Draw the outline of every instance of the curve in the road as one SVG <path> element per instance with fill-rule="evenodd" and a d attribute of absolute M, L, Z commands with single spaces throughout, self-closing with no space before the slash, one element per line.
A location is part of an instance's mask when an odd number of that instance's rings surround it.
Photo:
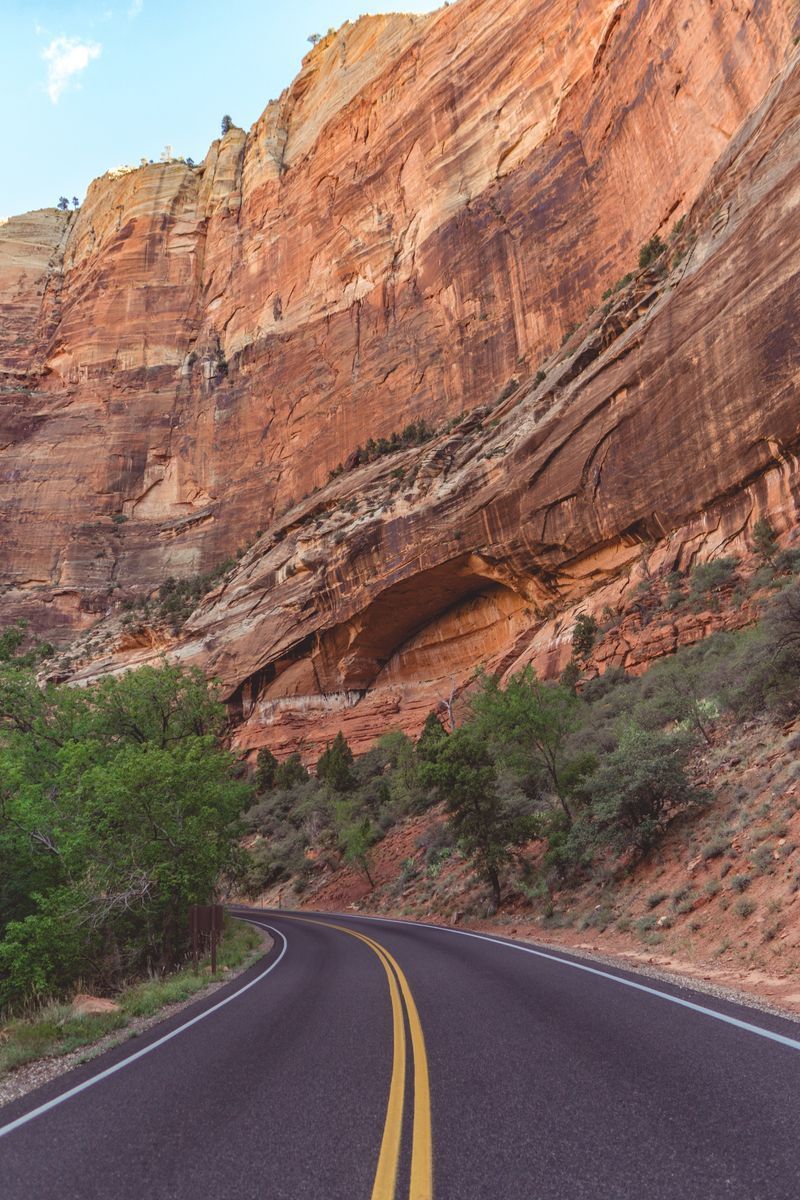
<path fill-rule="evenodd" d="M 282 948 L 273 962 L 257 976 L 223 999 L 153 1042 L 63 1093 L 4 1125 L 0 1126 L 0 1139 L 122 1070 L 165 1044 L 230 1003 L 258 984 L 278 966 L 286 953 L 287 941 L 284 935 L 278 930 L 261 922 L 252 922 L 267 930 L 282 941 Z"/>
<path fill-rule="evenodd" d="M 465 930 L 458 930 L 428 923 L 404 921 L 393 918 L 373 918 L 348 913 L 349 920 L 379 921 L 383 924 L 398 925 L 429 929 L 486 942 L 526 953 L 564 966 L 582 971 L 670 1002 L 796 1050 L 800 1052 L 800 1040 L 765 1028 L 652 987 L 596 967 L 518 943 Z"/>
<path fill-rule="evenodd" d="M 289 918 L 327 927 L 358 939 L 370 947 L 382 963 L 388 979 L 393 1015 L 393 1064 L 386 1118 L 373 1191 L 371 1200 L 395 1200 L 402 1133 L 406 1061 L 405 1019 L 409 1025 L 414 1067 L 413 1118 L 409 1200 L 432 1200 L 433 1192 L 431 1112 L 429 1074 L 424 1036 L 416 1004 L 406 977 L 396 960 L 385 947 L 358 931 L 331 922 L 294 916 Z M 400 998 L 400 992 L 405 1005 L 405 1018 Z"/>
<path fill-rule="evenodd" d="M 0 1189 L 5 1200 L 197 1200 L 198 1195 L 230 1200 L 432 1200 L 468 1200 L 796 1200 L 800 1193 L 800 1144 L 797 1137 L 800 1038 L 796 1024 L 773 1013 L 755 1014 L 730 999 L 702 997 L 675 980 L 658 983 L 570 956 L 471 931 L 349 914 L 249 911 L 238 915 L 269 928 L 276 940 L 268 959 L 193 1009 L 144 1034 L 144 1052 L 121 1047 L 11 1104 L 0 1147 Z"/>

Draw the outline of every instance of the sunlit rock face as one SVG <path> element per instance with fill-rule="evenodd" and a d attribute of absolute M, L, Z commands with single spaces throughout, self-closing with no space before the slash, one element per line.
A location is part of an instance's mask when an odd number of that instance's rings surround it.
<path fill-rule="evenodd" d="M 95 623 L 128 593 L 207 568 L 256 539 L 231 578 L 200 608 L 174 652 L 220 675 L 247 744 L 286 747 L 321 742 L 341 724 L 360 742 L 392 724 L 411 726 L 482 661 L 506 667 L 530 659 L 552 671 L 564 660 L 574 605 L 613 600 L 642 559 L 688 562 L 741 538 L 762 510 L 785 531 L 795 522 L 798 352 L 796 328 L 797 80 L 791 64 L 793 5 L 678 2 L 463 0 L 428 16 L 367 17 L 324 39 L 306 58 L 296 80 L 247 133 L 233 128 L 194 170 L 179 161 L 111 172 L 94 183 L 79 213 L 35 212 L 0 225 L 0 566 L 6 615 L 26 614 L 52 637 Z M 475 415 L 433 441 L 325 481 L 360 443 L 391 434 L 419 416 L 438 427 L 462 412 Z M 666 278 L 645 273 L 586 318 L 607 288 L 636 265 L 640 244 L 687 214 L 682 260 Z M 118 654 L 117 665 L 149 653 L 141 648 Z"/>

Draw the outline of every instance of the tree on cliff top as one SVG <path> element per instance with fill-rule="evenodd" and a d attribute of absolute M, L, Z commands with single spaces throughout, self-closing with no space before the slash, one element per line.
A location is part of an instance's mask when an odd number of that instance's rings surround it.
<path fill-rule="evenodd" d="M 221 121 L 221 135 L 223 136 L 227 134 L 234 126 L 233 120 L 229 114 L 225 114 Z"/>
<path fill-rule="evenodd" d="M 65 196 L 61 196 L 58 201 L 57 208 L 61 211 L 69 211 L 69 199 Z"/>

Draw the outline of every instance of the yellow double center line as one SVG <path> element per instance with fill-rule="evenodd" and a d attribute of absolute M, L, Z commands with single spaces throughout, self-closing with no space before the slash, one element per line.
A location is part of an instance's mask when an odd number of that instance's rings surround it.
<path fill-rule="evenodd" d="M 360 932 L 330 922 L 295 918 L 289 918 L 334 929 L 353 937 L 369 946 L 382 963 L 387 977 L 391 1002 L 393 1026 L 393 1054 L 392 1073 L 383 1134 L 372 1192 L 370 1200 L 395 1200 L 402 1133 L 406 1072 L 406 1034 L 403 1007 L 404 1001 L 412 1047 L 414 1074 L 413 1117 L 409 1200 L 432 1200 L 432 1146 L 429 1075 L 423 1031 L 416 1006 L 405 975 L 394 957 L 381 945 Z"/>

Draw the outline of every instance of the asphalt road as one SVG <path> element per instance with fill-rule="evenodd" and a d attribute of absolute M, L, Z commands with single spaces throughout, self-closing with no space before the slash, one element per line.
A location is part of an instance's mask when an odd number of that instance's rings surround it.
<path fill-rule="evenodd" d="M 800 1025 L 677 987 L 559 955 L 445 929 L 345 916 L 253 912 L 252 918 L 273 928 L 276 943 L 268 957 L 204 1002 L 0 1110 L 0 1196 L 5 1200 L 194 1200 L 257 1197 L 261 1200 L 450 1200 L 797 1200 L 800 1195 Z"/>

